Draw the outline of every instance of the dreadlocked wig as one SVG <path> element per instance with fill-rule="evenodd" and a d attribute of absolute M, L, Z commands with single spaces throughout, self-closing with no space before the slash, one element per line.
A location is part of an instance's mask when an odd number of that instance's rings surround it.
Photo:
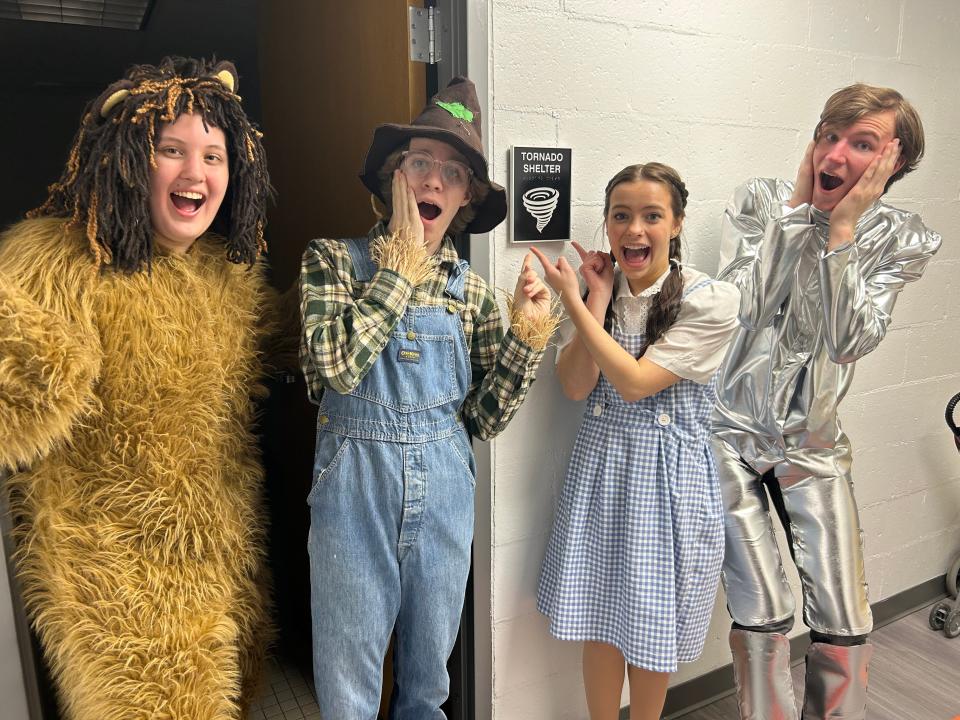
<path fill-rule="evenodd" d="M 254 261 L 262 245 L 262 209 L 268 186 L 262 149 L 229 86 L 230 72 L 194 61 L 168 61 L 155 68 L 142 65 L 90 107 L 64 173 L 36 218 L 24 220 L 0 235 L 0 469 L 11 472 L 3 486 L 14 524 L 15 562 L 24 602 L 53 677 L 64 720 L 241 720 L 257 690 L 262 656 L 270 639 L 261 463 L 254 430 L 257 398 L 264 395 L 262 354 L 280 334 L 277 299 L 264 280 L 264 263 Z M 192 110 L 224 130 L 232 145 L 227 263 L 223 238 L 205 233 L 184 253 L 152 253 L 147 199 L 150 151 L 157 123 Z"/>
<path fill-rule="evenodd" d="M 150 213 L 150 172 L 156 165 L 154 144 L 159 133 L 158 123 L 173 123 L 184 113 L 200 113 L 205 125 L 220 128 L 226 135 L 231 184 L 212 228 L 225 236 L 226 256 L 231 262 L 252 265 L 265 246 L 264 235 L 266 203 L 271 193 L 261 133 L 252 125 L 240 105 L 235 68 L 230 63 L 171 57 L 156 65 L 137 65 L 130 69 L 125 78 L 110 86 L 86 108 L 60 179 L 50 187 L 45 203 L 29 213 L 28 217 L 55 216 L 69 218 L 69 228 L 83 230 L 98 265 L 106 264 L 128 273 L 150 268 L 153 257 L 153 230 Z"/>

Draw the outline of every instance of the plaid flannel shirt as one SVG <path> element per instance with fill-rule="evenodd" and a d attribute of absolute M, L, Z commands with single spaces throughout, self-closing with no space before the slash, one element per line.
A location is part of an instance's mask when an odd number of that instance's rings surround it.
<path fill-rule="evenodd" d="M 310 400 L 318 405 L 325 389 L 346 394 L 355 388 L 377 360 L 408 305 L 450 305 L 451 299 L 445 295 L 447 280 L 459 257 L 448 236 L 439 249 L 439 273 L 429 282 L 415 288 L 404 278 L 390 269 L 378 268 L 368 284 L 355 280 L 351 256 L 342 240 L 315 239 L 309 243 L 303 256 L 300 281 L 300 306 L 303 323 L 300 357 Z M 471 435 L 486 440 L 501 432 L 521 405 L 544 353 L 520 341 L 511 329 L 504 333 L 500 312 L 491 289 L 477 273 L 468 269 L 465 284 L 465 303 L 457 303 L 470 356 L 472 379 L 460 416 Z M 371 240 L 386 231 L 380 223 L 367 234 Z"/>

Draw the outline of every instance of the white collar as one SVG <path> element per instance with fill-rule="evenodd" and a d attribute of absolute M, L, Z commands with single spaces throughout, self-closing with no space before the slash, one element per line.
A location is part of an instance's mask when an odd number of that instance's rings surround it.
<path fill-rule="evenodd" d="M 659 293 L 664 283 L 672 268 L 669 264 L 667 270 L 652 284 L 647 288 L 635 295 L 631 291 L 627 277 L 622 271 L 618 272 L 618 279 L 615 291 L 615 299 L 625 298 L 626 299 L 650 298 Z"/>

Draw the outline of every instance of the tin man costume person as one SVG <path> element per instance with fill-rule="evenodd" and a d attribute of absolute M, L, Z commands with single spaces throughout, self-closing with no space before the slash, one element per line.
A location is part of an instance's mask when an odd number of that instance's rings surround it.
<path fill-rule="evenodd" d="M 851 478 L 851 446 L 837 418 L 837 408 L 850 386 L 856 360 L 875 349 L 886 333 L 896 299 L 905 283 L 917 280 L 940 244 L 940 236 L 926 228 L 918 216 L 879 201 L 890 185 L 915 168 L 924 150 L 923 128 L 915 110 L 897 91 L 857 83 L 836 92 L 827 101 L 794 183 L 773 179 L 754 179 L 737 189 L 723 216 L 720 278 L 741 288 L 740 327 L 721 370 L 713 442 L 726 514 L 726 550 L 723 578 L 733 624 L 730 636 L 741 720 L 794 720 L 796 716 L 789 665 L 790 647 L 786 634 L 794 623 L 794 599 L 784 574 L 769 511 L 767 490 L 784 528 L 802 583 L 805 622 L 811 630 L 802 718 L 865 718 L 867 669 L 873 647 L 865 643 L 872 624 L 863 564 L 861 531 Z"/>

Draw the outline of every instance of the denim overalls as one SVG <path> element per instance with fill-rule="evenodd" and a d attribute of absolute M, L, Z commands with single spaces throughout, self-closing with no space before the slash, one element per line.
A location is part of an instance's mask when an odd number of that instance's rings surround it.
<path fill-rule="evenodd" d="M 376 720 L 380 697 L 382 664 L 392 631 L 396 630 L 394 668 L 396 681 L 390 714 L 391 720 L 433 720 L 445 717 L 438 708 L 450 691 L 446 664 L 456 638 L 469 568 L 473 530 L 475 469 L 471 446 L 459 414 L 471 381 L 470 357 L 461 321 L 467 263 L 461 260 L 451 271 L 443 306 L 409 305 L 382 352 L 360 384 L 347 396 L 326 389 L 319 410 L 313 486 L 307 499 L 311 509 L 310 553 L 315 686 L 324 720 Z M 368 282 L 377 268 L 369 257 L 367 237 L 347 241 L 357 280 Z"/>

